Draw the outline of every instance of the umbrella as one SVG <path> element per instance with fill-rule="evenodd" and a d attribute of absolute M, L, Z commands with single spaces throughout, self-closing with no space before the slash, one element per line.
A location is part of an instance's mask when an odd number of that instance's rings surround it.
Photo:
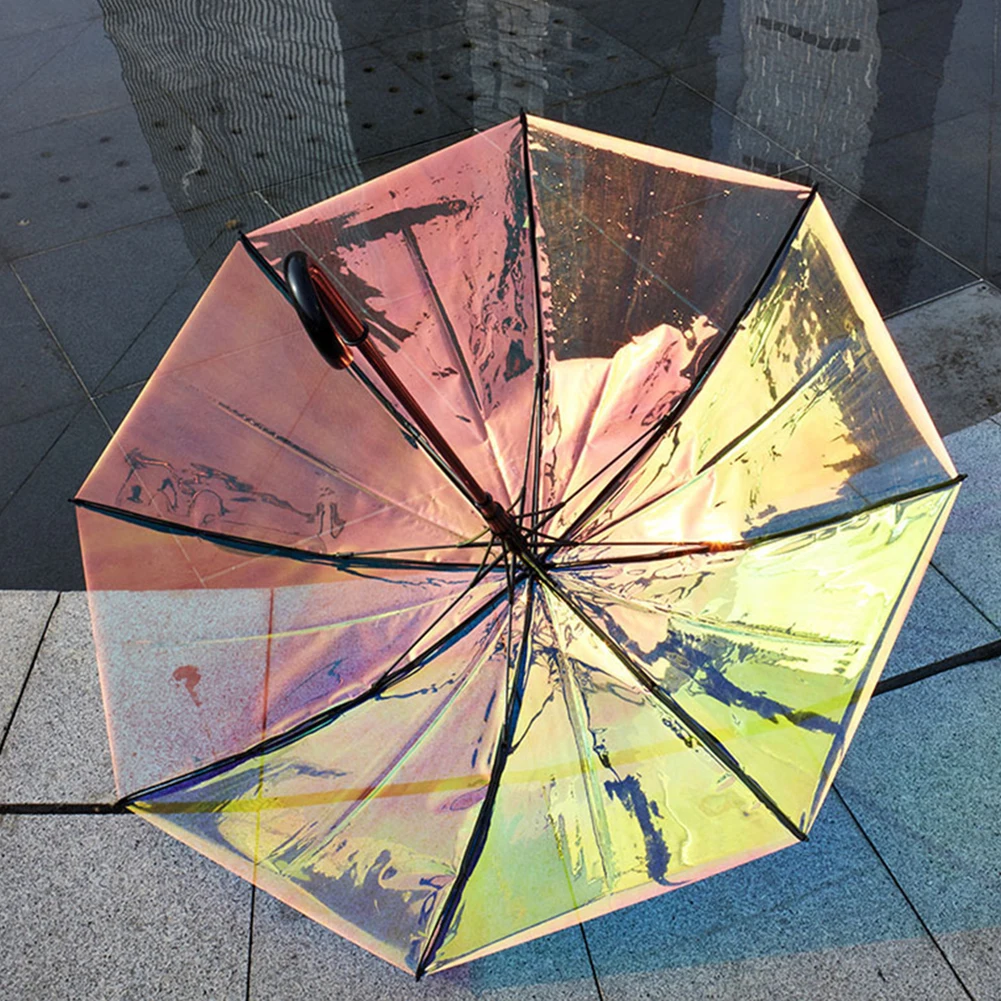
<path fill-rule="evenodd" d="M 77 510 L 115 772 L 123 806 L 340 934 L 419 977 L 690 883 L 806 838 L 886 659 L 958 489 L 955 470 L 819 197 L 803 186 L 525 116 L 479 134 L 255 232 L 234 248 L 79 493 Z"/>

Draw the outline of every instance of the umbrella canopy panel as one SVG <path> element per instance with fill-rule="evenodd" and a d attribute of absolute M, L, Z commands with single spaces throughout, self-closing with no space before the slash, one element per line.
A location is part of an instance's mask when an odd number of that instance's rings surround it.
<path fill-rule="evenodd" d="M 918 586 L 957 490 L 956 472 L 821 201 L 803 187 L 536 119 L 499 126 L 250 235 L 268 263 L 304 250 L 367 326 L 370 340 L 475 481 L 507 513 L 491 522 L 369 355 L 333 372 L 316 353 L 289 304 L 240 247 L 228 259 L 80 492 L 79 523 L 116 776 L 125 804 L 159 827 L 388 961 L 418 974 L 447 967 L 691 882 L 801 840 L 812 825 Z"/>

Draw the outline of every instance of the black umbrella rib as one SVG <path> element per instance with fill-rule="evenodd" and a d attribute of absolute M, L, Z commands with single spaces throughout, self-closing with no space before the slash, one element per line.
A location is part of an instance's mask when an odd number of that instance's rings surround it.
<path fill-rule="evenodd" d="M 525 178 L 530 250 L 534 280 L 535 318 L 536 322 L 536 372 L 531 421 L 529 453 L 534 445 L 535 455 L 526 461 L 526 478 L 531 476 L 531 497 L 528 502 L 531 519 L 530 529 L 533 537 L 539 525 L 538 514 L 539 492 L 542 469 L 544 416 L 543 411 L 547 373 L 546 345 L 544 327 L 537 227 L 537 219 L 529 142 L 529 130 L 526 112 L 522 109 L 520 116 L 522 138 L 523 166 Z"/>
<path fill-rule="evenodd" d="M 348 571 L 366 569 L 377 569 L 465 571 L 475 571 L 475 565 L 470 563 L 391 558 L 387 555 L 367 556 L 360 554 L 322 554 L 278 544 L 187 525 L 156 517 L 77 497 L 71 500 L 75 505 L 158 531 L 201 539 L 260 556 L 279 556 L 304 562 L 321 564 Z M 458 544 L 451 549 L 465 548 Z M 475 548 L 482 548 L 478 543 Z"/>
<path fill-rule="evenodd" d="M 542 581 L 554 594 L 564 602 L 595 636 L 646 690 L 683 724 L 717 761 L 738 778 L 747 789 L 769 810 L 784 827 L 800 841 L 807 841 L 807 835 L 778 805 L 759 782 L 747 773 L 737 759 L 715 735 L 700 723 L 658 685 L 642 667 L 636 664 L 626 651 L 595 622 L 560 585 L 547 575 Z"/>
<path fill-rule="evenodd" d="M 279 750 L 327 726 L 353 709 L 380 696 L 421 669 L 441 651 L 481 622 L 509 596 L 506 587 L 470 613 L 417 657 L 400 670 L 400 666 L 407 654 L 404 654 L 367 690 L 354 698 L 323 711 L 284 732 L 264 739 L 245 749 L 180 775 L 129 794 L 119 800 L 117 805 L 123 808 L 139 803 L 149 797 L 189 783 L 201 781 L 220 775 L 248 760 Z M 417 646 L 463 597 L 470 592 L 468 587 L 449 606 L 418 638 L 411 647 Z M 184 803 L 171 805 L 162 812 L 185 812 Z M 523 573 L 515 580 L 515 586 L 526 578 Z M 494 561 L 494 567 L 504 559 L 503 554 Z"/>
<path fill-rule="evenodd" d="M 630 475 L 654 449 L 664 435 L 683 415 L 699 391 L 705 384 L 758 298 L 762 290 L 781 265 L 802 225 L 803 220 L 816 198 L 817 190 L 815 185 L 803 201 L 784 238 L 777 248 L 768 266 L 726 332 L 711 351 L 708 361 L 692 383 L 665 415 L 655 425 L 656 431 L 648 437 L 644 445 L 609 481 L 563 534 L 563 539 L 569 539 L 598 513 L 624 485 Z M 550 548 L 545 555 L 549 556 L 555 547 Z"/>
<path fill-rule="evenodd" d="M 672 548 L 650 553 L 549 565 L 549 571 L 579 570 L 610 565 L 622 565 L 634 563 L 645 563 L 691 555 L 701 555 L 707 553 L 738 552 L 748 550 L 767 543 L 793 537 L 805 533 L 843 524 L 863 515 L 897 504 L 956 487 L 966 479 L 966 474 L 959 474 L 949 480 L 903 492 L 833 516 L 775 532 L 756 535 L 751 538 L 730 542 L 679 543 Z M 602 546 L 646 545 L 646 542 L 596 543 L 569 543 L 561 544 L 565 549 L 587 545 Z"/>
<path fill-rule="evenodd" d="M 525 614 L 525 619 L 517 668 L 513 682 L 504 723 L 501 729 L 495 751 L 495 757 L 485 796 L 455 878 L 450 885 L 448 894 L 419 958 L 415 973 L 417 980 L 421 978 L 443 942 L 461 901 L 462 894 L 484 850 L 503 773 L 513 748 L 514 738 L 522 706 L 521 695 L 527 672 L 527 655 L 535 596 L 534 580 L 529 586 Z"/>

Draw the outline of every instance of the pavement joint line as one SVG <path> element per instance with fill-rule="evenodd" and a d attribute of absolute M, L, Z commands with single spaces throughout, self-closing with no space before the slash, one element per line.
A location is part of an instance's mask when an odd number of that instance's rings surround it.
<path fill-rule="evenodd" d="M 856 827 L 886 872 L 892 882 L 916 918 L 922 928 L 961 988 L 970 1001 L 978 1001 L 960 976 L 944 949 L 897 878 L 892 869 L 884 858 L 837 786 L 832 782 L 831 790 L 842 804 Z"/>
<path fill-rule="evenodd" d="M 583 923 L 577 923 L 581 934 L 585 952 L 594 982 L 596 991 L 599 1001 L 605 1001 L 603 992 L 600 983 L 598 973 L 596 968 Z"/>
<path fill-rule="evenodd" d="M 0 516 L 17 496 L 52 451 L 65 435 L 73 421 L 87 405 L 87 400 L 78 403 L 74 411 L 63 428 L 56 436 L 42 454 L 5 501 L 0 504 Z"/>
<path fill-rule="evenodd" d="M 884 210 L 840 182 L 828 172 L 814 164 L 804 161 L 808 167 L 827 182 L 847 193 L 861 204 L 871 209 L 887 220 L 967 273 L 974 276 L 974 282 L 987 280 L 986 276 L 980 274 L 940 247 L 930 241 L 896 219 Z M 782 174 L 793 172 L 797 168 L 792 168 Z"/>
<path fill-rule="evenodd" d="M 883 314 L 884 321 L 896 318 L 919 308 L 929 305 L 956 293 L 974 288 L 984 284 L 993 284 L 986 278 L 977 278 L 951 289 L 941 292 L 915 303 L 887 313 Z"/>
<path fill-rule="evenodd" d="M 930 564 L 961 596 L 989 625 L 997 631 L 1001 631 L 1001 623 L 996 622 L 985 612 L 977 605 L 975 601 L 960 588 L 955 582 L 933 559 Z M 987 419 L 994 421 L 993 417 Z"/>
<path fill-rule="evenodd" d="M 31 675 L 47 635 L 48 629 L 61 598 L 63 592 L 59 592 L 53 602 L 27 670 L 17 697 L 0 739 L 0 757 L 2 755 L 8 736 L 12 729 L 14 721 L 28 685 Z"/>
<path fill-rule="evenodd" d="M 1001 638 L 988 643 L 911 670 L 880 680 L 873 692 L 873 697 L 911 685 L 931 677 L 946 673 L 959 667 L 975 663 L 981 663 L 1001 656 Z"/>
<path fill-rule="evenodd" d="M 251 1001 L 252 971 L 253 943 L 256 906 L 256 894 L 257 888 L 256 883 L 251 883 L 250 902 L 250 909 L 248 931 L 248 942 L 246 964 L 245 1001 Z"/>
<path fill-rule="evenodd" d="M 86 395 L 88 401 L 97 409 L 93 396 L 69 355 L 59 340 L 54 331 L 25 282 L 12 263 L 8 262 L 8 267 L 21 287 L 22 291 L 29 301 L 64 360 Z"/>
<path fill-rule="evenodd" d="M 89 29 L 91 22 L 76 22 L 83 25 L 76 34 L 47 58 L 37 65 L 31 73 L 16 84 L 11 90 L 6 92 L 0 99 L 0 106 L 5 105 L 19 91 L 27 85 L 52 62 L 57 59 Z"/>

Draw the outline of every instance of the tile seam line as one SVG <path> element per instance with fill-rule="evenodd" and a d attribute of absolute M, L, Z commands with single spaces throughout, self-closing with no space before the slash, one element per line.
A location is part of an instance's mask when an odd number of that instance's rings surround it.
<path fill-rule="evenodd" d="M 599 977 L 583 923 L 577 923 L 581 934 L 585 952 L 594 982 L 597 995 L 599 1001 L 605 1001 L 604 993 L 601 987 Z"/>
<path fill-rule="evenodd" d="M 968 285 L 990 280 L 986 277 L 960 261 L 948 252 L 894 218 L 887 212 L 859 194 L 854 192 L 820 167 L 810 163 L 805 165 L 826 181 L 846 193 L 860 203 L 875 212 L 894 225 L 968 274 L 973 276 Z M 798 168 L 790 168 L 779 177 L 793 172 Z"/>
<path fill-rule="evenodd" d="M 828 172 L 814 163 L 801 157 L 780 142 L 730 111 L 689 83 L 675 73 L 670 73 L 672 77 L 693 93 L 736 121 L 755 132 L 770 143 L 791 156 L 826 180 L 880 215 L 969 274 L 975 276 L 970 285 L 976 281 L 988 280 L 985 275 L 980 274 L 890 215 L 885 211 L 837 180 Z M 775 176 L 782 177 L 801 168 L 793 166 Z M 967 112 L 963 115 L 981 114 L 983 110 L 975 112 Z"/>
<path fill-rule="evenodd" d="M 885 322 L 902 316 L 912 311 L 934 303 L 959 292 L 968 290 L 982 284 L 991 284 L 986 278 L 975 278 L 963 284 L 928 297 L 912 304 L 893 311 L 882 314 Z"/>
<path fill-rule="evenodd" d="M 114 434 L 110 424 L 96 403 L 95 399 L 76 366 L 55 333 L 51 325 L 43 313 L 33 295 L 13 264 L 9 264 L 10 269 L 44 326 L 54 344 L 62 356 L 65 362 L 83 390 L 89 403 L 108 432 L 109 436 Z"/>
<path fill-rule="evenodd" d="M 78 403 L 73 413 L 63 427 L 17 485 L 8 498 L 0 504 L 0 517 L 2 515 L 37 471 L 45 460 L 66 434 L 74 420 L 87 407 L 87 399 Z"/>
<path fill-rule="evenodd" d="M 7 42 L 63 28 L 69 28 L 81 24 L 103 19 L 103 13 L 96 13 L 90 15 L 61 22 L 41 27 L 30 28 L 7 35 L 0 35 L 0 42 Z"/>
<path fill-rule="evenodd" d="M 24 78 L 0 98 L 0 109 L 4 108 L 8 103 L 10 99 L 26 86 L 51 63 L 57 59 L 70 47 L 82 37 L 91 26 L 92 21 L 76 22 L 79 29 L 73 36 L 48 57 L 39 64 Z M 72 27 L 67 24 L 67 28 Z"/>
<path fill-rule="evenodd" d="M 58 592 L 50 609 L 21 686 L 0 740 L 0 756 L 2 754 L 27 688 L 32 673 L 47 635 L 49 627 L 62 596 L 62 592 Z"/>
<path fill-rule="evenodd" d="M 256 896 L 257 888 L 256 883 L 251 883 L 247 954 L 246 958 L 245 1001 L 250 1001 L 252 984 L 252 965 L 254 930 L 256 910 Z"/>
<path fill-rule="evenodd" d="M 992 627 L 996 631 L 1001 632 L 1001 623 L 997 622 L 979 607 L 976 603 L 933 558 L 930 562 L 930 566 L 934 568 L 946 581 L 977 613 L 980 617 Z M 993 418 L 986 419 L 993 421 Z"/>
<path fill-rule="evenodd" d="M 832 790 L 845 809 L 852 821 L 887 874 L 895 887 L 919 923 L 921 927 L 966 996 L 971 1001 L 977 1001 L 977 999 L 960 976 L 944 949 L 899 881 L 888 863 L 884 858 L 837 786 L 832 782 Z"/>

